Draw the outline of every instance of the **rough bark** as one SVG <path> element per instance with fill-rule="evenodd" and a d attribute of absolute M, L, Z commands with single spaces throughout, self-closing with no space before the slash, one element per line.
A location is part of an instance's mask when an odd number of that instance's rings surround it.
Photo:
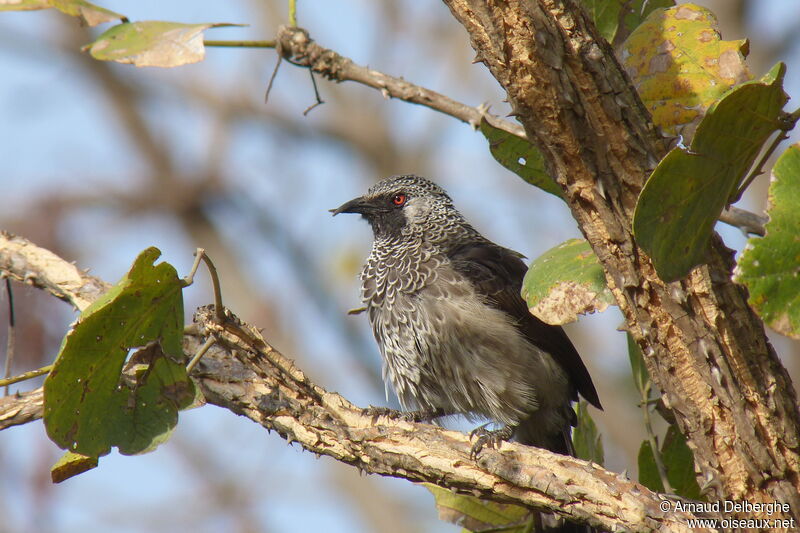
<path fill-rule="evenodd" d="M 800 465 L 797 403 L 791 381 L 768 342 L 762 324 L 747 305 L 745 290 L 731 281 L 732 254 L 715 235 L 705 265 L 695 268 L 685 280 L 667 284 L 659 279 L 648 257 L 636 244 L 631 231 L 631 216 L 643 182 L 667 151 L 667 141 L 659 135 L 619 63 L 582 9 L 572 0 L 444 0 L 456 18 L 464 25 L 479 56 L 507 92 L 508 99 L 529 138 L 542 150 L 551 173 L 565 191 L 569 207 L 605 269 L 607 279 L 634 338 L 642 348 L 651 375 L 664 394 L 690 444 L 711 500 L 779 501 L 790 504 L 795 519 L 800 511 Z"/>

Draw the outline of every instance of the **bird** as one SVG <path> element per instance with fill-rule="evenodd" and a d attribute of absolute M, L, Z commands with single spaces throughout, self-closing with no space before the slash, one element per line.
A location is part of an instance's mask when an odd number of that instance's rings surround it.
<path fill-rule="evenodd" d="M 359 214 L 370 223 L 374 237 L 372 248 L 360 275 L 362 300 L 383 360 L 382 377 L 394 390 L 408 420 L 430 421 L 458 413 L 470 420 L 488 419 L 500 427 L 490 430 L 483 424 L 470 434 L 477 439 L 470 452 L 475 459 L 485 447 L 496 448 L 502 441 L 513 440 L 563 454 L 574 455 L 570 429 L 577 423 L 573 405 L 579 394 L 598 409 L 603 409 L 588 370 L 564 330 L 558 325 L 549 325 L 532 315 L 521 295 L 522 280 L 527 270 L 522 254 L 493 243 L 471 226 L 456 208 L 445 190 L 425 177 L 410 174 L 387 177 L 370 188 L 367 193 L 330 210 L 334 216 L 343 213 Z"/>

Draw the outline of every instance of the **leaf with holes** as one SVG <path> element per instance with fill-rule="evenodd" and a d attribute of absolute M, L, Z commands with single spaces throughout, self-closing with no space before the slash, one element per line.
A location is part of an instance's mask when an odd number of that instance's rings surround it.
<path fill-rule="evenodd" d="M 232 26 L 241 26 L 236 24 L 222 23 L 187 24 L 159 21 L 142 21 L 131 23 L 125 23 L 113 27 L 101 35 L 92 43 L 84 47 L 95 59 L 130 64 L 137 66 L 173 67 L 198 62 L 204 59 L 203 31 L 210 28 Z"/>
<path fill-rule="evenodd" d="M 780 157 L 773 168 L 773 177 L 769 190 L 769 221 L 766 225 L 766 235 L 762 238 L 752 238 L 740 258 L 736 270 L 736 280 L 747 286 L 749 293 L 749 303 L 770 327 L 783 334 L 795 338 L 800 338 L 800 239 L 800 216 L 797 209 L 800 204 L 800 143 L 789 147 Z"/>
<path fill-rule="evenodd" d="M 527 140 L 523 138 L 493 126 L 484 118 L 481 122 L 480 130 L 489 143 L 491 153 L 496 160 L 507 169 L 521 177 L 525 181 L 553 195 L 563 198 L 563 192 L 560 186 L 546 173 L 543 156 L 540 151 Z"/>
<path fill-rule="evenodd" d="M 645 184 L 635 208 L 633 228 L 636 241 L 650 256 L 660 277 L 667 282 L 678 280 L 687 275 L 692 268 L 704 262 L 714 225 L 746 176 L 767 140 L 782 127 L 781 120 L 782 109 L 788 98 L 782 86 L 786 66 L 779 62 L 762 80 L 748 82 L 733 89 L 708 111 L 698 128 L 696 136 L 688 149 L 676 147 L 663 159 Z"/>
<path fill-rule="evenodd" d="M 571 239 L 546 252 L 532 262 L 523 280 L 522 295 L 533 315 L 549 324 L 563 324 L 577 320 L 578 315 L 604 310 L 615 301 L 606 284 L 604 271 L 587 241 L 580 239 Z"/>
<path fill-rule="evenodd" d="M 654 123 L 662 128 L 666 133 L 683 136 L 684 144 L 688 144 L 704 112 L 730 88 L 752 78 L 744 62 L 748 49 L 748 41 L 722 41 L 718 32 L 716 18 L 709 10 L 692 4 L 683 4 L 670 9 L 654 11 L 623 43 L 620 55 L 624 66 L 647 108 L 652 114 Z"/>
<path fill-rule="evenodd" d="M 531 514 L 527 508 L 516 505 L 504 504 L 483 500 L 476 497 L 457 493 L 430 483 L 422 483 L 434 496 L 440 519 L 460 526 L 470 531 L 501 530 L 508 533 L 523 533 L 528 530 Z"/>
<path fill-rule="evenodd" d="M 126 276 L 84 311 L 64 340 L 53 368 L 44 384 L 44 423 L 50 438 L 62 448 L 84 455 L 97 457 L 107 454 L 114 445 L 125 455 L 147 451 L 167 438 L 177 421 L 177 412 L 193 400 L 193 387 L 180 361 L 182 357 L 183 308 L 182 291 L 184 283 L 167 262 L 152 265 L 161 254 L 157 248 L 149 248 L 141 253 Z M 129 371 L 122 373 L 129 350 L 140 347 Z"/>

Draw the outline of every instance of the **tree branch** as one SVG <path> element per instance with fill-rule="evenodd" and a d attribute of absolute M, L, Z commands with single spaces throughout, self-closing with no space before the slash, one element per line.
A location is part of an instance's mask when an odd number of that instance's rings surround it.
<path fill-rule="evenodd" d="M 745 290 L 731 281 L 732 255 L 715 234 L 706 265 L 695 268 L 685 280 L 668 284 L 659 279 L 647 255 L 637 246 L 631 231 L 631 218 L 642 184 L 668 149 L 609 46 L 577 3 L 571 0 L 444 0 L 469 33 L 474 49 L 506 91 L 509 101 L 531 140 L 541 149 L 550 172 L 565 191 L 569 207 L 605 269 L 607 280 L 625 317 L 629 330 L 643 350 L 649 372 L 673 409 L 714 499 L 788 503 L 793 508 L 789 516 L 797 518 L 800 510 L 800 418 L 791 381 L 768 342 L 762 324 L 749 307 Z"/>
<path fill-rule="evenodd" d="M 281 27 L 278 36 L 278 50 L 286 60 L 297 66 L 308 68 L 328 79 L 336 82 L 353 81 L 381 91 L 385 98 L 395 98 L 408 102 L 424 106 L 458 119 L 477 129 L 484 117 L 495 127 L 524 138 L 526 134 L 520 125 L 499 118 L 488 113 L 484 106 L 472 107 L 454 100 L 439 93 L 358 64 L 332 50 L 324 48 L 311 39 L 307 31 L 301 28 Z"/>
<path fill-rule="evenodd" d="M 9 427 L 25 424 L 40 419 L 43 413 L 43 390 L 41 387 L 32 391 L 13 394 L 8 396 L 0 397 L 0 431 Z"/>
<path fill-rule="evenodd" d="M 690 532 L 686 522 L 696 517 L 690 513 L 674 511 L 674 503 L 665 512 L 661 508 L 667 498 L 593 463 L 514 443 L 504 443 L 499 450 L 486 450 L 476 462 L 469 458 L 471 443 L 468 435 L 431 425 L 410 423 L 385 417 L 374 419 L 339 395 L 327 391 L 311 382 L 291 361 L 268 345 L 256 330 L 232 317 L 224 324 L 217 324 L 212 306 L 200 308 L 184 340 L 184 352 L 192 355 L 210 334 L 218 341 L 198 364 L 193 376 L 208 402 L 249 418 L 308 450 L 354 466 L 365 472 L 402 478 L 417 482 L 425 481 L 495 501 L 520 504 L 536 510 L 551 512 L 607 530 Z M 51 253 L 48 266 L 37 271 L 37 285 L 68 301 L 88 302 L 101 294 L 83 290 L 87 285 L 108 287 L 83 273 L 69 285 L 57 283 L 64 271 L 75 267 Z M 0 429 L 36 420 L 42 416 L 42 389 L 0 399 Z M 10 274 L 20 269 L 13 263 L 34 264 L 46 251 L 18 237 L 7 235 L 0 243 L 0 273 Z"/>
<path fill-rule="evenodd" d="M 81 311 L 109 288 L 109 284 L 80 270 L 73 264 L 65 261 L 48 250 L 39 247 L 25 239 L 0 230 L 0 277 L 9 277 L 14 280 L 45 290 L 58 298 L 71 304 L 77 309 Z"/>

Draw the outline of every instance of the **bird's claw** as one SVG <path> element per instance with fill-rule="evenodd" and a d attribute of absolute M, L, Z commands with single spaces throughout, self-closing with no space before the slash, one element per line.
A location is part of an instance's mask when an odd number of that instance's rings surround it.
<path fill-rule="evenodd" d="M 496 430 L 487 430 L 488 423 L 474 429 L 470 434 L 470 440 L 476 436 L 477 439 L 470 449 L 470 459 L 476 460 L 483 448 L 486 447 L 494 449 L 499 447 L 501 443 L 510 439 L 513 434 L 513 428 L 509 426 Z"/>

